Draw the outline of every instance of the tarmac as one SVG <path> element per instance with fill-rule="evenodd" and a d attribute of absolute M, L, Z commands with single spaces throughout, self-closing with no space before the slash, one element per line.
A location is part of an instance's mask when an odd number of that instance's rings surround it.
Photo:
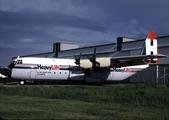
<path fill-rule="evenodd" d="M 0 78 L 0 85 L 15 85 L 19 83 L 19 80 L 18 79 L 14 79 L 4 78 Z"/>
<path fill-rule="evenodd" d="M 53 87 L 57 86 L 62 87 L 74 87 L 79 86 L 92 87 L 96 87 L 111 86 L 125 86 L 129 84 L 130 83 L 108 83 L 92 84 L 88 84 L 82 83 L 84 84 L 80 83 L 69 82 L 65 81 L 67 82 L 55 82 L 49 83 L 51 82 L 36 83 L 28 83 L 24 85 L 19 85 L 19 79 L 14 79 L 4 78 L 0 78 L 0 86 L 7 87 L 24 87 L 22 86 L 27 87 Z"/>

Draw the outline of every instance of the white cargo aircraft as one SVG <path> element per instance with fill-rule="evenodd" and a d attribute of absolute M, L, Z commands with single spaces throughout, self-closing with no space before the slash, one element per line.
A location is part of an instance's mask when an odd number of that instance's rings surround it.
<path fill-rule="evenodd" d="M 80 59 L 81 53 L 79 57 L 80 58 L 70 59 L 47 58 L 29 57 L 25 57 L 21 58 L 19 57 L 12 62 L 8 67 L 9 68 L 3 68 L 1 71 L 2 74 L 9 77 L 10 78 L 20 79 L 19 83 L 22 85 L 26 82 L 33 81 L 56 81 L 61 80 L 84 81 L 88 83 L 92 82 L 93 83 L 98 83 L 104 81 L 121 81 L 127 78 L 148 67 L 149 67 L 149 64 L 158 64 L 159 62 L 159 58 L 166 57 L 168 57 L 164 55 L 158 54 L 157 40 L 155 32 L 151 31 L 150 31 L 146 39 L 142 49 L 140 55 L 134 56 L 109 57 L 105 57 L 95 58 L 96 50 L 95 48 L 93 56 L 92 58 L 84 59 Z"/>

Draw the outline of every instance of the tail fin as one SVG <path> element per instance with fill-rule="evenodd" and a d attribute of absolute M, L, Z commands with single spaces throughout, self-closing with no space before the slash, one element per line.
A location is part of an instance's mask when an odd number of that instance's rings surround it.
<path fill-rule="evenodd" d="M 155 32 L 151 31 L 150 31 L 145 41 L 145 43 L 141 52 L 141 55 L 154 55 L 158 54 L 158 51 L 157 40 Z M 159 58 L 155 58 L 153 59 L 145 60 L 145 62 L 150 63 L 159 63 Z"/>

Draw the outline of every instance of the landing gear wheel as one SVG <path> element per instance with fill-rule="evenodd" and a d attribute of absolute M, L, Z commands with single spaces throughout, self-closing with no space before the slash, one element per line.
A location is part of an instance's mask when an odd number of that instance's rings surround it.
<path fill-rule="evenodd" d="M 24 80 L 20 80 L 19 83 L 20 85 L 24 85 L 25 83 L 25 81 Z"/>

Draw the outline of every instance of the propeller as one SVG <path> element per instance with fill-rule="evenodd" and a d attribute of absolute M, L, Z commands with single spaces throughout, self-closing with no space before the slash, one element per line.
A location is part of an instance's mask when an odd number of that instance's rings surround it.
<path fill-rule="evenodd" d="M 12 69 L 15 65 L 15 61 L 14 61 L 8 65 L 8 68 Z"/>
<path fill-rule="evenodd" d="M 100 63 L 96 61 L 96 47 L 94 50 L 93 57 L 91 58 L 87 56 L 87 57 L 90 61 L 90 63 L 91 61 L 93 65 L 91 66 L 94 67 L 98 66 L 99 68 L 100 64 Z"/>
<path fill-rule="evenodd" d="M 75 72 L 78 65 L 80 68 L 80 61 L 82 53 L 81 52 L 78 58 L 74 57 L 76 56 L 74 55 L 73 54 L 75 61 L 74 63 L 76 64 Z"/>

